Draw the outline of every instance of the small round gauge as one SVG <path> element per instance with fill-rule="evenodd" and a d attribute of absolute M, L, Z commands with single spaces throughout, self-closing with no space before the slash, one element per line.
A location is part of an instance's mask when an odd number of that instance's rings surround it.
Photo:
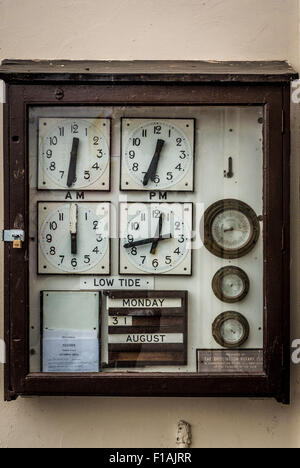
<path fill-rule="evenodd" d="M 146 119 L 122 119 L 122 163 L 121 186 L 123 190 L 170 190 L 193 191 L 193 172 L 194 120 L 174 119 L 160 119 L 156 120 Z"/>
<path fill-rule="evenodd" d="M 109 230 L 108 226 L 109 214 L 109 203 L 54 203 L 39 203 L 39 217 L 40 221 L 39 236 L 39 273 L 46 274 L 87 274 L 95 272 L 105 274 L 109 274 L 109 257 L 104 260 L 109 249 Z"/>
<path fill-rule="evenodd" d="M 109 141 L 110 123 L 109 119 L 86 119 L 82 118 L 66 119 L 44 118 L 39 120 L 39 189 L 52 189 L 69 190 L 86 189 L 109 190 Z"/>
<path fill-rule="evenodd" d="M 204 244 L 208 250 L 218 257 L 229 259 L 238 258 L 244 256 L 252 250 L 258 241 L 260 230 L 259 222 L 256 214 L 251 207 L 242 201 L 231 199 L 225 199 L 217 202 L 209 207 L 204 214 Z"/>
<path fill-rule="evenodd" d="M 244 299 L 247 295 L 249 291 L 250 282 L 248 277 L 246 273 L 241 269 L 235 266 L 229 266 L 220 269 L 215 275 L 212 282 L 212 287 L 215 294 L 217 298 L 224 302 L 229 303 L 235 303 L 240 301 Z"/>
<path fill-rule="evenodd" d="M 191 275 L 191 251 L 188 245 L 191 236 L 192 214 L 192 204 L 170 204 L 166 203 L 148 204 L 129 203 L 127 204 L 121 204 L 120 223 L 121 228 L 120 245 L 120 274 L 134 274 L 138 273 L 147 274 L 170 274 Z"/>
<path fill-rule="evenodd" d="M 223 313 L 217 317 L 212 326 L 212 330 L 213 336 L 216 342 L 221 346 L 227 348 L 237 348 L 242 346 L 247 340 L 249 336 L 250 329 L 249 324 L 246 318 L 238 312 L 229 311 Z"/>

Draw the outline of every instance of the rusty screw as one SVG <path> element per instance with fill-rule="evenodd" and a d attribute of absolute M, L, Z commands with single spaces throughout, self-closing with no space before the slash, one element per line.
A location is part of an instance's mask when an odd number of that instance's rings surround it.
<path fill-rule="evenodd" d="M 60 88 L 58 88 L 55 92 L 55 96 L 57 100 L 62 100 L 64 97 L 64 90 Z"/>

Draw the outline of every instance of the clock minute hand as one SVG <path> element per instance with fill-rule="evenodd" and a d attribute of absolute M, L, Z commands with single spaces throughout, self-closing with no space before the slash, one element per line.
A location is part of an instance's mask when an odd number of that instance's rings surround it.
<path fill-rule="evenodd" d="M 147 171 L 144 177 L 143 182 L 144 187 L 148 184 L 149 180 L 154 181 L 154 180 L 156 173 L 160 155 L 165 142 L 164 140 L 158 139 L 154 155 Z"/>
<path fill-rule="evenodd" d="M 76 204 L 71 204 L 70 207 L 70 224 L 71 244 L 71 254 L 73 255 L 77 255 L 77 234 L 78 214 L 78 205 Z"/>
<path fill-rule="evenodd" d="M 149 244 L 151 244 L 157 240 L 157 238 L 147 238 L 149 239 L 140 240 L 126 243 L 123 247 L 127 249 L 127 248 L 131 248 Z M 160 241 L 167 240 L 172 238 L 172 235 L 170 234 L 162 236 L 158 239 Z"/>
<path fill-rule="evenodd" d="M 67 186 L 70 187 L 73 185 L 76 179 L 76 172 L 78 155 L 79 139 L 80 138 L 73 138 L 72 148 L 71 153 L 69 168 L 67 182 Z"/>
<path fill-rule="evenodd" d="M 159 239 L 161 236 L 162 229 L 163 223 L 163 215 L 161 212 L 159 219 L 158 227 L 157 230 L 156 239 L 152 244 L 150 252 L 151 254 L 155 254 L 159 243 Z"/>

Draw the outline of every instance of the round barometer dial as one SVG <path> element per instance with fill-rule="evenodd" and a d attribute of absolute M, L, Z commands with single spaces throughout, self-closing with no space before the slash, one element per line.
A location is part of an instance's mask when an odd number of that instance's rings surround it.
<path fill-rule="evenodd" d="M 218 257 L 230 259 L 242 257 L 251 251 L 254 247 L 258 240 L 260 232 L 259 222 L 256 214 L 251 207 L 242 201 L 231 199 L 225 199 L 217 202 L 209 207 L 204 214 L 204 236 L 205 234 L 204 244 L 208 250 Z"/>
<path fill-rule="evenodd" d="M 126 190 L 168 190 L 193 191 L 193 163 L 194 141 L 194 119 L 122 119 L 122 158 L 121 189 Z"/>
<path fill-rule="evenodd" d="M 246 273 L 241 269 L 237 267 L 233 266 L 229 266 L 220 269 L 215 275 L 212 282 L 212 287 L 215 294 L 217 298 L 224 302 L 229 303 L 235 303 L 240 301 L 244 299 L 248 293 L 250 284 L 249 279 Z"/>
<path fill-rule="evenodd" d="M 248 322 L 246 318 L 238 312 L 229 311 L 223 313 L 217 317 L 212 326 L 212 333 L 215 340 L 220 346 L 227 348 L 237 348 L 242 346 L 247 340 L 249 336 L 250 327 Z"/>

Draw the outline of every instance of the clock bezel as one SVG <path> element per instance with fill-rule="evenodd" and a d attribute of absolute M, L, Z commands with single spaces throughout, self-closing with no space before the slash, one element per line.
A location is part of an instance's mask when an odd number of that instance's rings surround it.
<path fill-rule="evenodd" d="M 261 231 L 258 217 L 253 209 L 243 201 L 235 199 L 223 199 L 214 203 L 207 208 L 204 214 L 202 222 L 204 223 L 204 245 L 211 253 L 220 258 L 229 259 L 236 259 L 244 256 L 254 249 L 258 241 Z M 212 233 L 212 225 L 216 217 L 216 216 L 229 210 L 241 212 L 248 220 L 251 227 L 251 234 L 249 239 L 245 245 L 236 249 L 227 249 L 220 246 L 214 239 Z"/>
<path fill-rule="evenodd" d="M 106 168 L 104 172 L 108 171 L 108 184 L 107 188 L 101 188 L 96 187 L 90 188 L 90 185 L 83 188 L 74 188 L 73 186 L 64 188 L 43 188 L 39 187 L 40 165 L 41 164 L 40 159 L 40 136 L 39 123 L 40 119 L 51 119 L 72 120 L 72 117 L 56 116 L 50 115 L 48 116 L 38 116 L 37 119 L 37 165 L 36 169 L 37 173 L 36 178 L 37 182 L 37 186 L 36 190 L 39 192 L 46 192 L 50 191 L 57 192 L 73 192 L 84 191 L 92 193 L 95 192 L 99 192 L 106 193 L 111 191 L 111 179 L 112 175 L 111 164 L 112 153 L 111 155 L 112 147 L 112 117 L 98 117 L 84 116 L 76 117 L 73 119 L 92 120 L 105 120 L 109 121 L 108 143 L 108 163 Z M 96 186 L 100 179 L 102 178 L 103 174 L 91 185 Z M 76 107 L 72 106 L 76 109 Z"/>
<path fill-rule="evenodd" d="M 250 328 L 248 320 L 244 316 L 238 312 L 234 311 L 227 311 L 220 314 L 215 320 L 212 325 L 212 333 L 213 337 L 217 343 L 219 345 L 224 348 L 231 349 L 236 349 L 241 348 L 244 343 L 248 340 L 250 332 Z M 221 326 L 227 321 L 232 319 L 238 321 L 242 325 L 243 329 L 243 335 L 237 342 L 233 343 L 226 342 L 222 335 L 221 330 Z"/>
<path fill-rule="evenodd" d="M 215 295 L 220 301 L 227 303 L 235 303 L 240 302 L 245 299 L 248 294 L 250 287 L 250 281 L 248 276 L 245 271 L 238 267 L 233 265 L 229 266 L 223 267 L 217 271 L 213 278 L 212 283 L 212 288 Z M 229 274 L 234 274 L 238 276 L 242 280 L 243 284 L 243 290 L 238 296 L 231 298 L 225 295 L 222 290 L 221 283 L 222 279 Z"/>
<path fill-rule="evenodd" d="M 89 204 L 95 204 L 95 205 L 104 203 L 109 206 L 109 218 L 111 224 L 111 208 L 111 202 L 106 200 L 92 201 L 88 200 L 84 201 L 80 201 L 56 200 L 58 201 L 49 200 L 43 201 L 41 200 L 37 202 L 37 231 L 36 254 L 36 271 L 38 276 L 51 276 L 55 277 L 64 276 L 76 277 L 83 276 L 93 276 L 97 275 L 106 276 L 110 276 L 111 274 L 112 245 L 111 232 L 111 225 L 109 224 L 108 251 L 109 265 L 109 273 L 99 273 L 91 272 L 93 273 L 80 272 L 74 273 L 70 272 L 52 273 L 47 272 L 43 273 L 40 272 L 39 261 L 40 255 L 43 255 L 40 245 L 39 238 L 39 229 L 40 223 L 39 210 L 39 206 L 42 204 L 66 205 L 67 204 L 82 204 L 80 205 Z M 107 252 L 104 254 L 107 255 Z"/>
<path fill-rule="evenodd" d="M 196 160 L 195 156 L 196 152 L 196 123 L 197 119 L 192 117 L 143 117 L 121 117 L 120 134 L 121 141 L 120 170 L 120 177 L 119 188 L 120 192 L 143 192 L 145 193 L 150 192 L 175 193 L 194 193 L 195 189 L 195 170 Z M 190 170 L 192 173 L 191 179 L 192 181 L 192 189 L 160 188 L 152 188 L 150 189 L 141 187 L 139 188 L 122 188 L 124 156 L 123 155 L 123 121 L 128 119 L 133 120 L 144 120 L 155 121 L 164 120 L 168 121 L 173 120 L 186 120 L 193 121 L 193 134 L 192 151 L 191 166 Z M 172 104 L 168 107 L 172 108 Z"/>

